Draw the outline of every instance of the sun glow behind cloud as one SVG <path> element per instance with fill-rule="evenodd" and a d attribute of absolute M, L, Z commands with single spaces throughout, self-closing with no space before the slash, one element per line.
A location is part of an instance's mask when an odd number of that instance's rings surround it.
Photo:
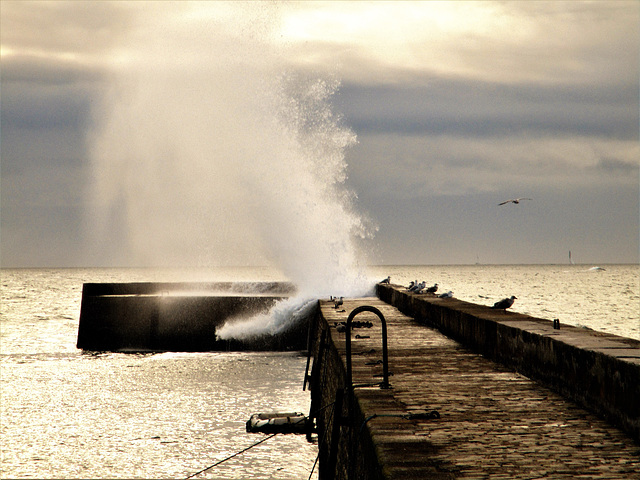
<path fill-rule="evenodd" d="M 283 22 L 282 35 L 300 46 L 299 54 L 303 62 L 305 53 L 312 44 L 325 45 L 324 55 L 316 53 L 316 66 L 329 63 L 337 56 L 343 60 L 342 67 L 349 72 L 349 57 L 360 57 L 354 67 L 362 68 L 362 59 L 376 67 L 377 72 L 370 81 L 391 80 L 388 76 L 379 74 L 386 69 L 420 73 L 431 72 L 441 75 L 483 77 L 486 73 L 486 58 L 479 59 L 477 55 L 486 45 L 499 39 L 508 46 L 518 44 L 534 33 L 526 20 L 511 15 L 501 4 L 485 2 L 353 2 L 301 4 L 286 14 Z M 359 75 L 354 71 L 350 76 Z"/>
<path fill-rule="evenodd" d="M 500 15 L 495 4 L 464 2 L 415 2 L 363 2 L 317 3 L 299 4 L 286 15 L 282 30 L 284 35 L 290 38 L 305 41 L 332 41 L 338 43 L 360 44 L 361 46 L 411 44 L 418 40 L 437 40 L 442 36 L 465 34 L 488 34 L 496 28 L 504 28 L 506 19 Z"/>
<path fill-rule="evenodd" d="M 430 75 L 463 78 L 501 83 L 532 82 L 549 84 L 598 80 L 618 81 L 612 76 L 612 69 L 593 70 L 593 60 L 616 54 L 632 56 L 623 46 L 636 29 L 637 15 L 631 15 L 621 22 L 616 10 L 622 6 L 616 2 L 597 2 L 586 12 L 565 2 L 558 6 L 549 2 L 470 2 L 429 1 L 425 2 L 314 2 L 293 4 L 283 13 L 282 38 L 297 47 L 297 63 L 316 69 L 336 68 L 347 82 L 356 79 L 362 83 L 393 83 L 410 80 L 421 83 Z M 607 45 L 610 51 L 604 51 L 601 45 Z"/>

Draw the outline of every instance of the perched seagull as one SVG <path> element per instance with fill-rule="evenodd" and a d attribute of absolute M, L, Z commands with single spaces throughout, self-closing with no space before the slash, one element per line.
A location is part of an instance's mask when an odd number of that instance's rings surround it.
<path fill-rule="evenodd" d="M 390 282 L 390 276 L 388 276 L 388 277 L 380 282 L 380 284 L 389 284 Z"/>
<path fill-rule="evenodd" d="M 440 294 L 439 297 L 440 298 L 451 298 L 453 297 L 453 293 L 452 291 L 448 291 L 448 292 Z"/>
<path fill-rule="evenodd" d="M 437 283 L 430 287 L 425 291 L 428 293 L 430 293 L 435 294 L 435 293 L 438 289 L 438 285 Z"/>
<path fill-rule="evenodd" d="M 411 281 L 408 287 L 407 288 L 408 292 L 409 291 L 415 286 L 416 282 L 417 281 Z"/>
<path fill-rule="evenodd" d="M 518 204 L 523 200 L 533 200 L 530 198 L 518 198 L 514 199 L 511 199 L 500 203 L 497 205 L 503 205 L 509 203 Z"/>
<path fill-rule="evenodd" d="M 518 297 L 514 296 L 509 297 L 511 298 L 506 298 L 499 301 L 494 304 L 491 308 L 496 309 L 500 309 L 505 310 L 513 305 L 514 301 Z"/>
<path fill-rule="evenodd" d="M 422 292 L 426 285 L 426 282 L 422 282 L 412 291 L 415 293 L 422 293 Z"/>
<path fill-rule="evenodd" d="M 343 304 L 343 297 L 338 298 L 334 298 L 334 308 L 336 309 Z"/>

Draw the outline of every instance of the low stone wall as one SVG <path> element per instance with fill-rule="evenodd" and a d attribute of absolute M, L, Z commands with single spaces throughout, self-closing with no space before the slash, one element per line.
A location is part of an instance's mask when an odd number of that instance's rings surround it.
<path fill-rule="evenodd" d="M 496 311 L 488 307 L 454 299 L 441 299 L 435 296 L 408 293 L 404 287 L 379 284 L 376 292 L 380 299 L 394 306 L 407 315 L 432 326 L 471 349 L 508 366 L 525 375 L 542 381 L 557 391 L 630 433 L 636 440 L 640 440 L 640 341 L 585 329 L 564 325 L 555 330 L 551 321 L 511 312 Z"/>
<path fill-rule="evenodd" d="M 294 287 L 287 283 L 266 282 L 262 283 L 145 283 L 84 283 L 78 332 L 77 347 L 84 350 L 97 351 L 214 351 L 237 350 L 299 350 L 305 348 L 305 324 L 280 336 L 266 336 L 248 342 L 217 340 L 215 331 L 228 320 L 246 317 L 266 312 L 278 301 L 286 298 L 294 291 Z"/>
<path fill-rule="evenodd" d="M 346 381 L 346 369 L 339 352 L 344 351 L 344 346 L 337 347 L 331 334 L 329 324 L 319 310 L 310 325 L 310 353 L 314 359 L 309 380 L 311 395 L 310 416 L 315 419 L 318 432 L 319 463 L 319 479 L 324 480 L 345 480 L 356 478 L 379 480 L 387 478 L 377 458 L 377 450 L 368 428 L 355 431 L 353 425 L 365 425 L 365 417 L 359 404 L 345 387 Z M 383 402 L 391 398 L 381 390 L 377 402 Z"/>

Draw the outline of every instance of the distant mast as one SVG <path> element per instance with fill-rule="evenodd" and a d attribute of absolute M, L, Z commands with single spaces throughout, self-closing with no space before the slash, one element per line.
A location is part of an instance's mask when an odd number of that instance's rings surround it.
<path fill-rule="evenodd" d="M 574 263 L 572 259 L 571 250 L 569 250 L 569 261 L 572 266 Z"/>

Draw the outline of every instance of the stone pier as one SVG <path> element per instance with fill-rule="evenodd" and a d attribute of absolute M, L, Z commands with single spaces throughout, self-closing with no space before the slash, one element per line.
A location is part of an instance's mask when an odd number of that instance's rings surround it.
<path fill-rule="evenodd" d="M 375 297 L 344 300 L 342 307 L 334 308 L 333 302 L 321 301 L 318 316 L 314 321 L 311 351 L 314 359 L 310 377 L 312 400 L 311 410 L 317 421 L 321 479 L 640 479 L 640 446 L 629 428 L 625 430 L 599 407 L 587 409 L 565 395 L 561 395 L 555 385 L 532 379 L 520 372 L 520 359 L 511 365 L 502 358 L 500 362 L 482 355 L 483 347 L 458 342 L 427 323 L 427 316 L 415 317 Z M 343 324 L 354 309 L 363 305 L 374 306 L 386 318 L 389 380 L 390 388 L 383 388 L 382 325 L 377 316 L 369 312 L 360 313 L 352 320 L 356 326 L 351 332 L 352 383 L 347 385 L 346 333 Z M 631 342 L 624 353 L 632 367 L 623 375 L 637 375 L 640 370 L 640 349 Z M 491 311 L 485 307 L 478 315 L 505 315 L 500 321 L 515 322 L 514 314 Z M 457 315 L 472 333 L 478 326 L 463 314 L 443 313 L 439 315 Z M 552 322 L 548 322 L 547 333 L 553 334 Z M 431 297 L 432 303 L 447 301 Z M 626 381 L 638 381 L 638 377 L 629 377 Z"/>

